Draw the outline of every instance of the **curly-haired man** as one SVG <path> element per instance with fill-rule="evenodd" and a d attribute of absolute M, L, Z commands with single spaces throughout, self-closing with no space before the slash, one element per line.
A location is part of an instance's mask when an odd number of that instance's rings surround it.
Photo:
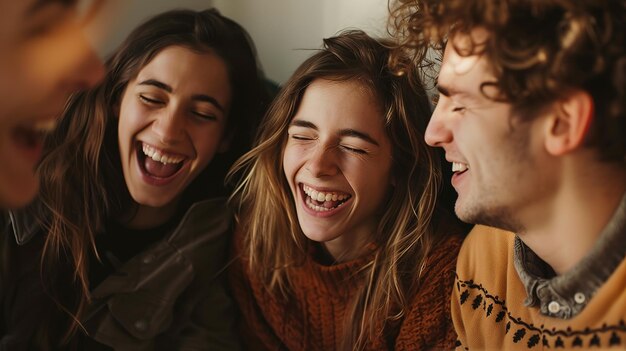
<path fill-rule="evenodd" d="M 457 264 L 457 278 L 452 298 L 452 316 L 459 339 L 457 345 L 462 348 L 479 349 L 626 347 L 626 2 L 615 0 L 399 0 L 393 14 L 400 49 L 412 52 L 417 63 L 427 66 L 431 50 L 444 52 L 437 79 L 439 98 L 425 136 L 427 143 L 444 149 L 453 171 L 452 183 L 458 194 L 455 211 L 462 220 L 478 224 L 464 242 Z"/>

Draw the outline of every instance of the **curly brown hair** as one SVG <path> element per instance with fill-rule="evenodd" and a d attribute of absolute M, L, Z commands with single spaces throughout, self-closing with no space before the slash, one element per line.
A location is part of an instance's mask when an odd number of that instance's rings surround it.
<path fill-rule="evenodd" d="M 586 145 L 597 147 L 606 160 L 626 161 L 626 1 L 622 0 L 392 0 L 390 27 L 396 39 L 396 56 L 402 58 L 408 51 L 414 62 L 427 72 L 434 72 L 447 39 L 458 33 L 469 34 L 474 28 L 485 28 L 489 34 L 487 41 L 463 54 L 484 54 L 492 65 L 497 81 L 492 83 L 500 90 L 500 98 L 511 103 L 520 118 L 531 118 L 538 109 L 574 90 L 584 90 L 594 99 L 595 117 L 586 139 Z M 403 69 L 408 63 L 393 58 L 389 61 L 397 69 Z M 432 57 L 432 49 L 440 56 Z"/>

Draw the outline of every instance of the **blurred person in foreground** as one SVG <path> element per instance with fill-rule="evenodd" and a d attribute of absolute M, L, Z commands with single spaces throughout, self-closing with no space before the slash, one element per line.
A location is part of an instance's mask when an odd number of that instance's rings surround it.
<path fill-rule="evenodd" d="M 27 0 L 22 1 L 0 0 L 0 209 L 15 208 L 26 205 L 37 193 L 39 183 L 36 167 L 42 152 L 44 135 L 53 129 L 67 98 L 74 92 L 90 87 L 100 80 L 104 72 L 103 65 L 85 34 L 85 27 L 90 24 L 103 1 L 97 0 L 84 4 L 80 12 L 78 1 Z"/>

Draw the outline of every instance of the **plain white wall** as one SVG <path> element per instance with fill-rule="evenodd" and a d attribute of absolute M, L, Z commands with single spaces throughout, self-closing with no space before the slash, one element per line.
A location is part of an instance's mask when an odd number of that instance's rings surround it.
<path fill-rule="evenodd" d="M 374 36 L 385 36 L 388 13 L 387 0 L 231 0 L 213 0 L 214 4 L 222 13 L 238 22 L 247 29 L 254 41 L 262 64 L 268 78 L 280 83 L 285 82 L 301 62 L 314 53 L 310 50 L 321 48 L 323 38 L 335 35 L 341 30 L 347 28 L 360 28 Z"/>
<path fill-rule="evenodd" d="M 198 10 L 215 6 L 226 16 L 240 23 L 250 34 L 256 46 L 261 64 L 268 78 L 280 84 L 287 79 L 302 61 L 312 54 L 311 49 L 321 48 L 323 38 L 334 35 L 344 28 L 360 28 L 374 36 L 385 36 L 388 15 L 387 0 L 175 0 L 115 0 L 122 3 L 116 7 L 109 6 L 106 18 L 107 25 L 113 29 L 103 41 L 101 51 L 105 54 L 112 52 L 134 27 L 152 15 L 175 8 L 188 8 Z"/>
<path fill-rule="evenodd" d="M 115 50 L 115 49 L 135 27 L 150 17 L 165 11 L 177 8 L 184 8 L 198 10 L 206 9 L 213 6 L 213 0 L 106 0 L 102 13 L 98 16 L 99 26 L 107 27 L 107 34 L 103 38 L 99 38 L 101 55 L 106 56 Z"/>

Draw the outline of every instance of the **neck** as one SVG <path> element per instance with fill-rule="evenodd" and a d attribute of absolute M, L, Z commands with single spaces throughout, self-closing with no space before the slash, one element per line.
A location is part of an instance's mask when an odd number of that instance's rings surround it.
<path fill-rule="evenodd" d="M 341 237 L 330 242 L 326 242 L 322 244 L 323 249 L 325 250 L 328 255 L 332 257 L 332 260 L 336 263 L 340 263 L 350 261 L 358 258 L 362 256 L 367 250 L 367 242 L 356 242 L 352 241 L 349 245 L 342 245 L 342 243 L 334 242 L 341 239 Z"/>
<path fill-rule="evenodd" d="M 178 208 L 179 202 L 177 199 L 164 206 L 160 207 L 153 207 L 142 205 L 138 205 L 136 215 L 125 225 L 129 228 L 134 229 L 149 229 L 157 227 L 167 222 L 175 215 Z"/>
<path fill-rule="evenodd" d="M 552 267 L 557 274 L 562 274 L 570 270 L 588 254 L 595 244 L 602 231 L 614 215 L 616 210 L 626 191 L 626 170 L 622 165 L 608 164 L 602 164 L 595 162 L 586 164 L 585 169 L 579 169 L 574 172 L 570 169 L 565 173 L 569 175 L 562 178 L 552 197 L 538 204 L 522 215 L 522 219 L 525 224 L 525 230 L 518 234 L 527 246 Z"/>
<path fill-rule="evenodd" d="M 369 223 L 362 228 L 356 229 L 349 233 L 343 234 L 333 240 L 321 243 L 326 252 L 331 256 L 335 263 L 347 262 L 359 258 L 368 251 L 368 244 L 371 243 L 372 234 L 369 228 L 374 228 L 378 220 L 377 218 L 373 218 L 368 221 Z"/>

